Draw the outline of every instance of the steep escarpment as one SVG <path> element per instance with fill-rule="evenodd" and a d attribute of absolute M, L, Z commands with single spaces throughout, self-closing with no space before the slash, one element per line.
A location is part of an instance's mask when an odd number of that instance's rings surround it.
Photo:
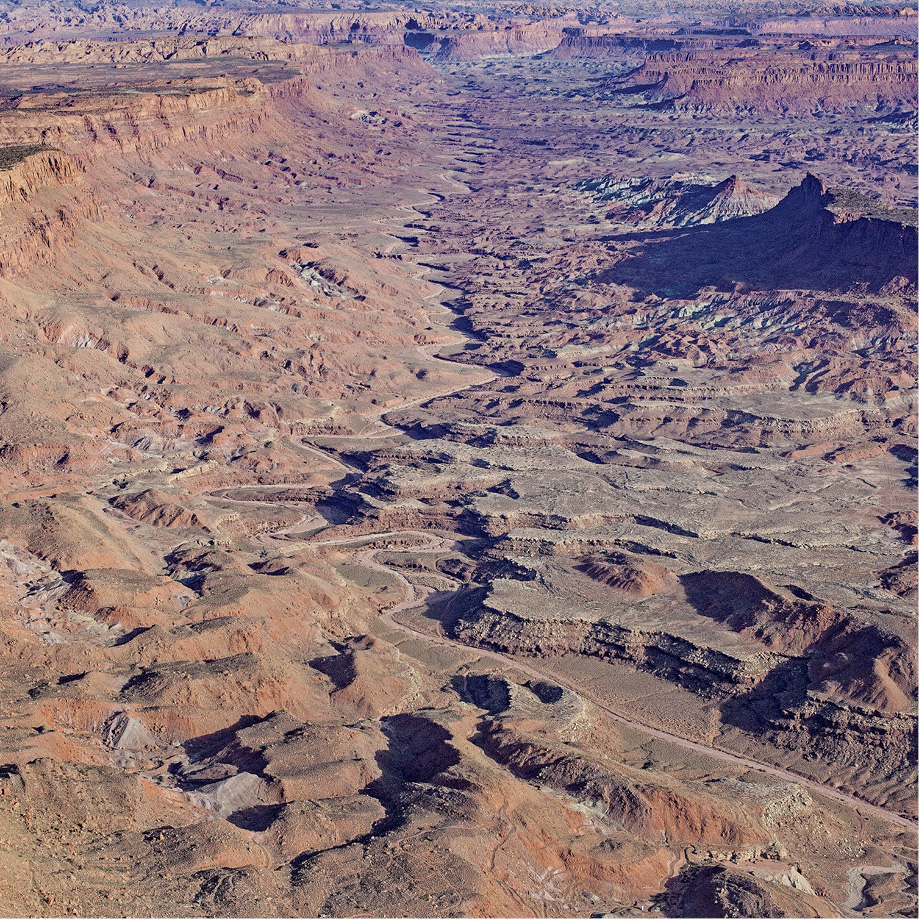
<path fill-rule="evenodd" d="M 250 34 L 204 37 L 195 35 L 112 41 L 75 40 L 64 42 L 42 41 L 32 42 L 0 51 L 0 66 L 7 64 L 25 65 L 53 62 L 57 65 L 179 63 L 209 59 L 296 62 L 303 65 L 310 75 L 346 69 L 349 62 L 360 61 L 351 68 L 361 70 L 375 61 L 412 68 L 414 53 L 410 48 L 399 47 L 370 49 L 359 44 L 352 46 L 340 43 L 324 47 L 317 42 L 284 40 Z"/>
<path fill-rule="evenodd" d="M 696 609 L 703 615 L 711 617 L 783 654 L 809 658 L 808 668 L 813 688 L 825 694 L 833 693 L 889 714 L 911 711 L 916 677 L 912 657 L 902 639 L 843 611 L 774 591 L 752 576 L 731 572 L 701 572 L 683 576 L 681 581 Z M 865 656 L 862 660 L 853 659 L 860 654 Z"/>
<path fill-rule="evenodd" d="M 741 687 L 751 688 L 780 661 L 775 655 L 755 647 L 746 655 L 730 654 L 672 631 L 638 627 L 595 612 L 592 617 L 586 608 L 577 615 L 563 617 L 546 609 L 541 613 L 527 614 L 524 610 L 537 605 L 543 591 L 526 581 L 496 579 L 486 591 L 473 594 L 465 601 L 463 613 L 454 625 L 455 632 L 463 641 L 504 651 L 540 656 L 571 653 L 603 659 L 625 661 L 704 694 L 722 695 Z M 594 578 L 601 570 L 596 562 L 588 564 L 588 573 Z M 666 583 L 665 571 L 658 576 L 660 583 Z"/>
<path fill-rule="evenodd" d="M 756 30 L 760 34 L 770 34 L 823 37 L 838 36 L 842 37 L 861 36 L 880 37 L 895 36 L 914 41 L 916 33 L 916 11 L 907 7 L 891 7 L 877 6 L 871 8 L 871 15 L 862 15 L 866 11 L 862 6 L 828 7 L 823 16 L 817 11 L 812 15 L 782 18 L 771 18 L 757 24 Z"/>
<path fill-rule="evenodd" d="M 563 19 L 519 25 L 514 24 L 502 25 L 483 31 L 462 31 L 447 33 L 440 38 L 436 58 L 447 61 L 474 60 L 483 57 L 509 55 L 531 55 L 550 50 L 558 46 L 562 39 L 563 29 L 567 23 Z"/>
<path fill-rule="evenodd" d="M 91 184 L 99 180 L 92 171 L 96 163 L 106 167 L 113 156 L 123 163 L 142 163 L 145 169 L 155 169 L 164 159 L 195 161 L 194 145 L 216 144 L 237 149 L 258 143 L 257 136 L 282 133 L 288 121 L 281 108 L 329 110 L 329 98 L 316 88 L 317 81 L 338 80 L 344 85 L 374 76 L 386 80 L 391 67 L 426 78 L 437 79 L 411 49 L 399 47 L 333 49 L 306 45 L 288 45 L 268 39 L 188 39 L 119 43 L 81 42 L 27 46 L 8 52 L 3 65 L 12 71 L 26 64 L 55 59 L 127 66 L 158 61 L 215 60 L 248 61 L 241 69 L 257 70 L 260 61 L 278 61 L 281 68 L 264 81 L 253 76 L 189 78 L 153 82 L 136 78 L 95 90 L 18 95 L 0 123 L 0 136 L 10 167 L 0 175 L 0 197 L 12 204 L 29 204 L 28 212 L 7 208 L 0 246 L 0 269 L 7 275 L 38 260 L 48 261 L 64 249 L 83 220 L 99 218 L 101 205 L 88 189 L 86 171 Z M 45 198 L 35 197 L 41 188 Z"/>
<path fill-rule="evenodd" d="M 393 40 L 401 41 L 401 34 L 409 24 L 421 23 L 423 28 L 438 22 L 449 22 L 454 18 L 448 14 L 439 17 L 405 9 L 349 11 L 299 9 L 293 4 L 282 5 L 267 11 L 257 5 L 244 3 L 216 4 L 205 10 L 198 4 L 177 2 L 149 8 L 141 4 L 105 5 L 93 8 L 75 5 L 51 8 L 39 2 L 18 8 L 3 22 L 2 33 L 22 43 L 41 37 L 59 37 L 122 38 L 129 34 L 234 35 L 262 36 L 289 41 L 304 41 L 321 44 L 355 40 L 367 43 L 381 43 Z"/>
<path fill-rule="evenodd" d="M 64 152 L 35 145 L 14 145 L 0 147 L 0 160 L 7 164 L 0 174 L 0 215 L 4 224 L 0 233 L 0 276 L 10 277 L 37 262 L 50 262 L 73 241 L 75 235 L 85 221 L 98 221 L 102 213 L 100 200 L 88 184 L 77 161 Z"/>
<path fill-rule="evenodd" d="M 168 147 L 195 141 L 223 140 L 234 134 L 252 134 L 264 122 L 269 96 L 259 84 L 213 86 L 190 83 L 159 93 L 154 87 L 118 94 L 65 96 L 43 100 L 41 107 L 22 100 L 16 113 L 0 120 L 0 136 L 5 141 L 8 158 L 23 157 L 0 175 L 4 222 L 0 237 L 0 270 L 7 277 L 37 262 L 48 263 L 67 251 L 84 222 L 100 220 L 103 205 L 86 172 L 94 163 L 143 151 L 145 157 L 157 157 Z M 56 105 L 62 105 L 68 114 L 50 114 Z"/>
<path fill-rule="evenodd" d="M 553 596 L 528 582 L 497 580 L 485 591 L 469 595 L 452 627 L 456 636 L 466 643 L 541 660 L 590 659 L 629 665 L 714 703 L 725 733 L 733 743 L 749 744 L 749 738 L 765 736 L 786 756 L 806 742 L 823 761 L 832 762 L 835 782 L 851 781 L 855 774 L 869 799 L 894 802 L 902 810 L 910 805 L 896 790 L 898 782 L 913 782 L 916 769 L 914 652 L 902 638 L 840 613 L 770 591 L 747 576 L 702 572 L 681 577 L 688 602 L 702 615 L 728 624 L 746 639 L 727 653 L 724 639 L 701 628 L 686 632 L 636 626 L 634 615 L 620 622 L 613 611 L 604 616 L 586 606 L 567 617 L 553 610 Z M 662 575 L 650 589 L 636 590 L 634 570 L 624 572 L 621 555 L 615 568 L 597 558 L 582 566 L 587 574 L 639 600 L 661 590 Z M 630 599 L 623 604 L 610 596 L 610 610 L 629 607 Z M 643 621 L 653 607 L 646 604 Z M 656 568 L 644 563 L 649 575 Z"/>
<path fill-rule="evenodd" d="M 882 55 L 867 60 L 840 54 L 820 57 L 817 53 L 807 62 L 777 51 L 759 55 L 718 52 L 677 53 L 653 55 L 640 67 L 614 85 L 616 92 L 637 95 L 646 102 L 682 109 L 789 114 L 859 110 L 914 108 L 917 88 L 917 65 L 912 55 Z"/>
<path fill-rule="evenodd" d="M 629 25 L 622 25 L 622 31 L 611 30 L 606 26 L 596 30 L 585 28 L 567 28 L 561 42 L 549 53 L 552 59 L 561 61 L 600 60 L 631 70 L 642 65 L 648 56 L 722 48 L 751 42 L 749 36 L 733 38 L 729 36 L 701 35 L 689 35 L 683 29 L 670 34 L 652 34 L 628 33 Z"/>
<path fill-rule="evenodd" d="M 154 85 L 125 88 L 124 92 L 63 95 L 56 101 L 65 108 L 65 115 L 51 118 L 40 108 L 20 106 L 21 118 L 0 122 L 0 129 L 6 137 L 55 145 L 69 151 L 76 161 L 84 165 L 110 154 L 140 153 L 148 156 L 171 145 L 197 140 L 206 141 L 224 139 L 235 133 L 254 133 L 266 117 L 265 107 L 270 95 L 263 85 L 254 81 L 202 81 L 188 80 L 162 89 Z"/>
<path fill-rule="evenodd" d="M 40 188 L 50 184 L 63 185 L 77 184 L 80 172 L 75 162 L 67 155 L 55 150 L 36 145 L 12 145 L 0 149 L 0 205 L 26 203 L 33 199 Z"/>
<path fill-rule="evenodd" d="M 435 27 L 441 19 L 436 13 L 426 13 L 404 9 L 389 10 L 264 13 L 243 17 L 233 31 L 238 34 L 251 35 L 263 35 L 286 41 L 326 44 L 344 41 L 358 41 L 371 44 L 401 44 L 404 32 L 409 28 L 425 29 Z"/>

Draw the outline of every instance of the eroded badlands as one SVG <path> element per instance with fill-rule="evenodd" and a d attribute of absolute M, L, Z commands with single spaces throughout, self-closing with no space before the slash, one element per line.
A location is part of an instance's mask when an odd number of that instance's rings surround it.
<path fill-rule="evenodd" d="M 0 638 L 0 911 L 5 915 L 912 916 L 916 907 L 915 12 L 897 8 L 800 11 L 752 6 L 743 22 L 702 7 L 667 17 L 640 6 L 615 12 L 528 8 L 261 12 L 255 5 L 54 7 L 10 3 L 0 33 Z"/>

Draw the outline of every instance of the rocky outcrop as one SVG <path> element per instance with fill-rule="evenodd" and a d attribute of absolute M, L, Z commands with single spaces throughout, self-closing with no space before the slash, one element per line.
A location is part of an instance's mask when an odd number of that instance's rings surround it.
<path fill-rule="evenodd" d="M 156 489 L 146 489 L 141 492 L 120 496 L 110 502 L 113 507 L 135 520 L 159 527 L 189 527 L 209 529 L 196 512 L 171 499 L 168 495 Z"/>
<path fill-rule="evenodd" d="M 473 60 L 484 57 L 497 56 L 531 55 L 550 50 L 558 46 L 562 40 L 564 21 L 536 22 L 529 25 L 512 25 L 486 31 L 451 32 L 443 36 L 435 56 L 442 60 Z"/>
<path fill-rule="evenodd" d="M 906 791 L 915 785 L 917 754 L 915 701 L 907 712 L 890 715 L 867 706 L 826 695 L 811 682 L 807 662 L 791 660 L 779 666 L 753 690 L 722 702 L 720 708 L 724 735 L 742 746 L 753 738 L 766 742 L 778 752 L 778 756 L 794 761 L 805 748 L 811 759 L 821 763 L 821 776 L 832 775 L 835 782 L 844 787 L 857 788 L 861 797 L 907 814 L 915 812 L 915 798 Z"/>
<path fill-rule="evenodd" d="M 904 107 L 915 108 L 917 88 L 917 63 L 911 56 L 891 54 L 871 58 L 813 54 L 808 61 L 782 52 L 765 53 L 756 56 L 718 52 L 655 54 L 640 67 L 614 85 L 618 92 L 638 95 L 646 102 L 687 110 L 789 114 Z"/>
<path fill-rule="evenodd" d="M 766 835 L 755 819 L 734 810 L 727 804 L 697 791 L 640 781 L 637 776 L 608 769 L 504 725 L 501 719 L 484 719 L 476 741 L 490 757 L 533 784 L 566 794 L 585 806 L 598 810 L 611 822 L 643 837 L 686 843 L 741 846 L 763 841 Z"/>
<path fill-rule="evenodd" d="M 716 917 L 739 916 L 776 917 L 790 916 L 807 917 L 828 917 L 836 915 L 836 909 L 831 902 L 816 895 L 807 882 L 797 870 L 773 880 L 758 873 L 746 872 L 733 867 L 706 865 L 692 868 L 683 873 L 673 885 L 669 897 L 670 908 L 679 911 L 673 914 L 689 917 Z"/>
<path fill-rule="evenodd" d="M 590 195 L 598 201 L 612 204 L 606 219 L 638 226 L 689 226 L 713 223 L 763 213 L 776 205 L 781 198 L 752 187 L 735 175 L 717 183 L 702 176 L 674 176 L 668 179 L 637 178 L 623 178 L 612 175 L 578 182 L 575 188 Z"/>
<path fill-rule="evenodd" d="M 604 554 L 587 557 L 579 565 L 579 569 L 597 581 L 636 597 L 646 597 L 675 590 L 679 584 L 673 573 L 663 566 L 645 559 L 618 552 L 609 552 Z"/>
<path fill-rule="evenodd" d="M 703 285 L 738 290 L 738 284 L 753 290 L 798 288 L 847 291 L 860 282 L 875 292 L 911 289 L 917 282 L 916 258 L 917 229 L 908 223 L 911 213 L 881 208 L 879 202 L 852 195 L 853 205 L 845 204 L 849 197 L 844 191 L 831 189 L 810 173 L 772 209 L 744 220 L 729 220 L 697 228 L 692 232 L 663 241 L 655 250 L 658 258 L 665 255 L 671 264 L 678 265 L 682 284 L 670 293 L 695 293 Z M 624 260 L 616 266 L 615 275 L 620 282 L 648 283 L 650 266 L 641 256 Z"/>
<path fill-rule="evenodd" d="M 69 244 L 84 221 L 101 218 L 101 204 L 86 182 L 81 169 L 73 158 L 60 151 L 33 145 L 13 145 L 0 148 L 0 165 L 4 159 L 10 164 L 0 174 L 0 214 L 3 218 L 0 230 L 0 277 L 9 277 L 38 262 L 50 262 L 57 251 Z"/>
<path fill-rule="evenodd" d="M 607 660 L 626 662 L 706 696 L 718 697 L 743 687 L 751 688 L 777 664 L 778 658 L 771 654 L 753 653 L 744 660 L 662 631 L 633 629 L 607 620 L 593 622 L 583 619 L 523 618 L 507 611 L 489 609 L 487 598 L 482 606 L 470 605 L 454 627 L 455 635 L 465 643 L 487 647 L 503 652 L 537 656 L 575 654 Z"/>

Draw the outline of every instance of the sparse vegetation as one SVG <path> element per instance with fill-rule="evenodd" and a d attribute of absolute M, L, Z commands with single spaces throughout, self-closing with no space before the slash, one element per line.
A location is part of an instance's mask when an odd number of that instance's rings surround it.
<path fill-rule="evenodd" d="M 12 145 L 0 147 L 0 171 L 7 171 L 30 156 L 43 151 L 47 151 L 51 148 L 42 145 L 30 144 L 24 145 Z"/>
<path fill-rule="evenodd" d="M 854 218 L 865 217 L 891 221 L 914 227 L 919 227 L 919 212 L 913 209 L 895 207 L 884 203 L 863 193 L 848 189 L 834 188 L 830 190 L 833 196 L 833 202 L 829 209 L 838 214 Z"/>

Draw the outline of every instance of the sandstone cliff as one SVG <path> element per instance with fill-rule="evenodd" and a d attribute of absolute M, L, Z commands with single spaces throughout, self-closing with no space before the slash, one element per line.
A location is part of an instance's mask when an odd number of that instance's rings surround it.
<path fill-rule="evenodd" d="M 755 58 L 723 52 L 655 54 L 616 86 L 621 92 L 639 94 L 645 101 L 684 109 L 789 114 L 806 112 L 905 107 L 914 108 L 917 89 L 917 62 L 909 55 L 883 55 L 871 60 L 840 55 L 821 56 L 814 54 L 809 61 L 780 52 Z"/>
<path fill-rule="evenodd" d="M 510 55 L 531 55 L 550 50 L 558 46 L 563 36 L 564 20 L 520 25 L 513 25 L 481 32 L 466 31 L 446 34 L 441 40 L 436 57 L 445 60 L 471 60 L 483 57 Z"/>
<path fill-rule="evenodd" d="M 84 220 L 98 220 L 101 215 L 101 204 L 86 182 L 81 169 L 74 159 L 62 151 L 32 146 L 0 147 L 0 157 L 15 161 L 0 173 L 0 217 L 2 221 L 0 232 L 0 276 L 8 276 L 37 261 L 49 262 L 70 243 Z"/>

